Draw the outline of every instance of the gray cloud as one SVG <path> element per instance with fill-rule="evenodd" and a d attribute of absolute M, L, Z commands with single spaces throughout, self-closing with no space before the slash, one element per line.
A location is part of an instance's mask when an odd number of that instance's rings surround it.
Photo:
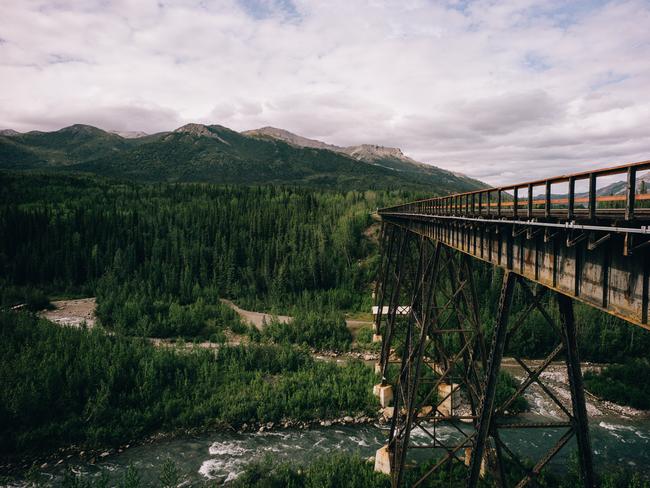
<path fill-rule="evenodd" d="M 0 38 L 0 128 L 52 130 L 76 122 L 93 124 L 107 129 L 156 131 L 170 130 L 188 121 L 220 124 L 241 130 L 270 124 L 339 145 L 374 143 L 398 146 L 412 157 L 496 183 L 576 170 L 591 166 L 650 158 L 650 62 L 650 5 L 642 0 L 569 3 L 554 0 L 543 3 L 516 0 L 434 3 L 424 0 L 320 1 L 312 0 L 167 0 L 67 0 L 53 3 L 41 0 L 4 4 Z"/>

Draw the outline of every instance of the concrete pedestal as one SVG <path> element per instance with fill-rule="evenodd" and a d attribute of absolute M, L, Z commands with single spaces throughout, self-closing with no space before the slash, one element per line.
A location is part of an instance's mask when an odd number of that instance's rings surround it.
<path fill-rule="evenodd" d="M 455 408 L 459 403 L 459 385 L 454 383 L 450 384 L 440 384 L 438 387 L 438 398 L 441 399 L 446 398 L 438 404 L 437 408 L 442 416 L 453 416 Z"/>
<path fill-rule="evenodd" d="M 380 386 L 379 391 L 379 397 L 380 405 L 384 408 L 390 406 L 393 400 L 393 390 L 392 386 L 388 385 L 383 385 L 385 386 Z"/>
<path fill-rule="evenodd" d="M 388 445 L 385 445 L 376 451 L 374 471 L 389 475 L 391 474 L 390 454 L 388 450 Z"/>
<path fill-rule="evenodd" d="M 445 371 L 443 367 L 439 364 L 434 361 L 428 359 L 424 359 L 426 360 L 424 361 L 431 370 L 436 374 L 441 376 L 443 375 Z"/>

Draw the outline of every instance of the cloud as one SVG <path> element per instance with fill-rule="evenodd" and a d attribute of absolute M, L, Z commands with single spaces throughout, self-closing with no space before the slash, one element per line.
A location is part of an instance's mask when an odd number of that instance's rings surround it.
<path fill-rule="evenodd" d="M 29 0 L 5 4 L 0 31 L 0 128 L 53 130 L 75 122 L 94 124 L 107 129 L 156 131 L 169 130 L 189 121 L 220 124 L 240 130 L 273 125 L 339 145 L 374 143 L 397 146 L 413 157 L 496 184 L 583 169 L 598 164 L 609 164 L 650 158 L 650 122 L 650 5 L 642 0 L 619 1 L 537 2 L 530 0 L 488 0 L 433 2 L 426 0 L 329 0 L 177 0 Z"/>

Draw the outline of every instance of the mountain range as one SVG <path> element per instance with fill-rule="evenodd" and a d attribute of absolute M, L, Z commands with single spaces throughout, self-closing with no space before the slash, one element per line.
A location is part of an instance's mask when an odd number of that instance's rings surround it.
<path fill-rule="evenodd" d="M 373 145 L 341 147 L 306 138 L 281 129 L 267 127 L 240 133 L 219 125 L 187 124 L 173 131 L 148 135 L 141 132 L 108 132 L 90 125 L 77 124 L 52 132 L 33 131 L 23 134 L 12 130 L 0 130 L 0 170 L 24 170 L 81 172 L 141 182 L 204 182 L 238 184 L 294 184 L 345 189 L 394 188 L 413 188 L 435 194 L 472 190 L 486 186 L 479 181 L 416 161 L 404 155 L 400 149 Z"/>

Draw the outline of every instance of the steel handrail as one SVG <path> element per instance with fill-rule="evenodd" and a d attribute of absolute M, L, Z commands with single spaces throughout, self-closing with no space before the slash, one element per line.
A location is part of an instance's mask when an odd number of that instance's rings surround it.
<path fill-rule="evenodd" d="M 625 221 L 631 221 L 638 217 L 635 202 L 650 200 L 650 193 L 636 194 L 636 176 L 639 171 L 650 169 L 650 160 L 640 162 L 570 174 L 505 186 L 482 189 L 474 191 L 418 200 L 377 210 L 379 214 L 412 213 L 448 215 L 482 215 L 501 217 L 504 210 L 509 215 L 531 218 L 536 217 L 541 208 L 546 217 L 556 216 L 559 210 L 566 210 L 567 220 L 576 217 L 576 210 L 580 213 L 584 213 L 586 207 L 588 219 L 596 219 L 599 210 L 598 203 L 607 202 L 624 202 L 624 207 L 605 209 L 609 211 L 624 212 Z M 597 177 L 626 174 L 626 186 L 624 195 L 597 195 Z M 566 197 L 552 198 L 552 184 L 569 183 L 569 189 Z M 589 190 L 578 197 L 575 192 L 575 182 L 585 179 L 589 180 Z M 545 186 L 544 197 L 534 196 L 534 187 Z M 519 190 L 525 190 L 527 197 L 520 198 Z M 564 209 L 553 208 L 553 205 L 567 205 Z M 588 204 L 578 209 L 575 204 Z M 504 192 L 513 191 L 512 195 Z"/>

